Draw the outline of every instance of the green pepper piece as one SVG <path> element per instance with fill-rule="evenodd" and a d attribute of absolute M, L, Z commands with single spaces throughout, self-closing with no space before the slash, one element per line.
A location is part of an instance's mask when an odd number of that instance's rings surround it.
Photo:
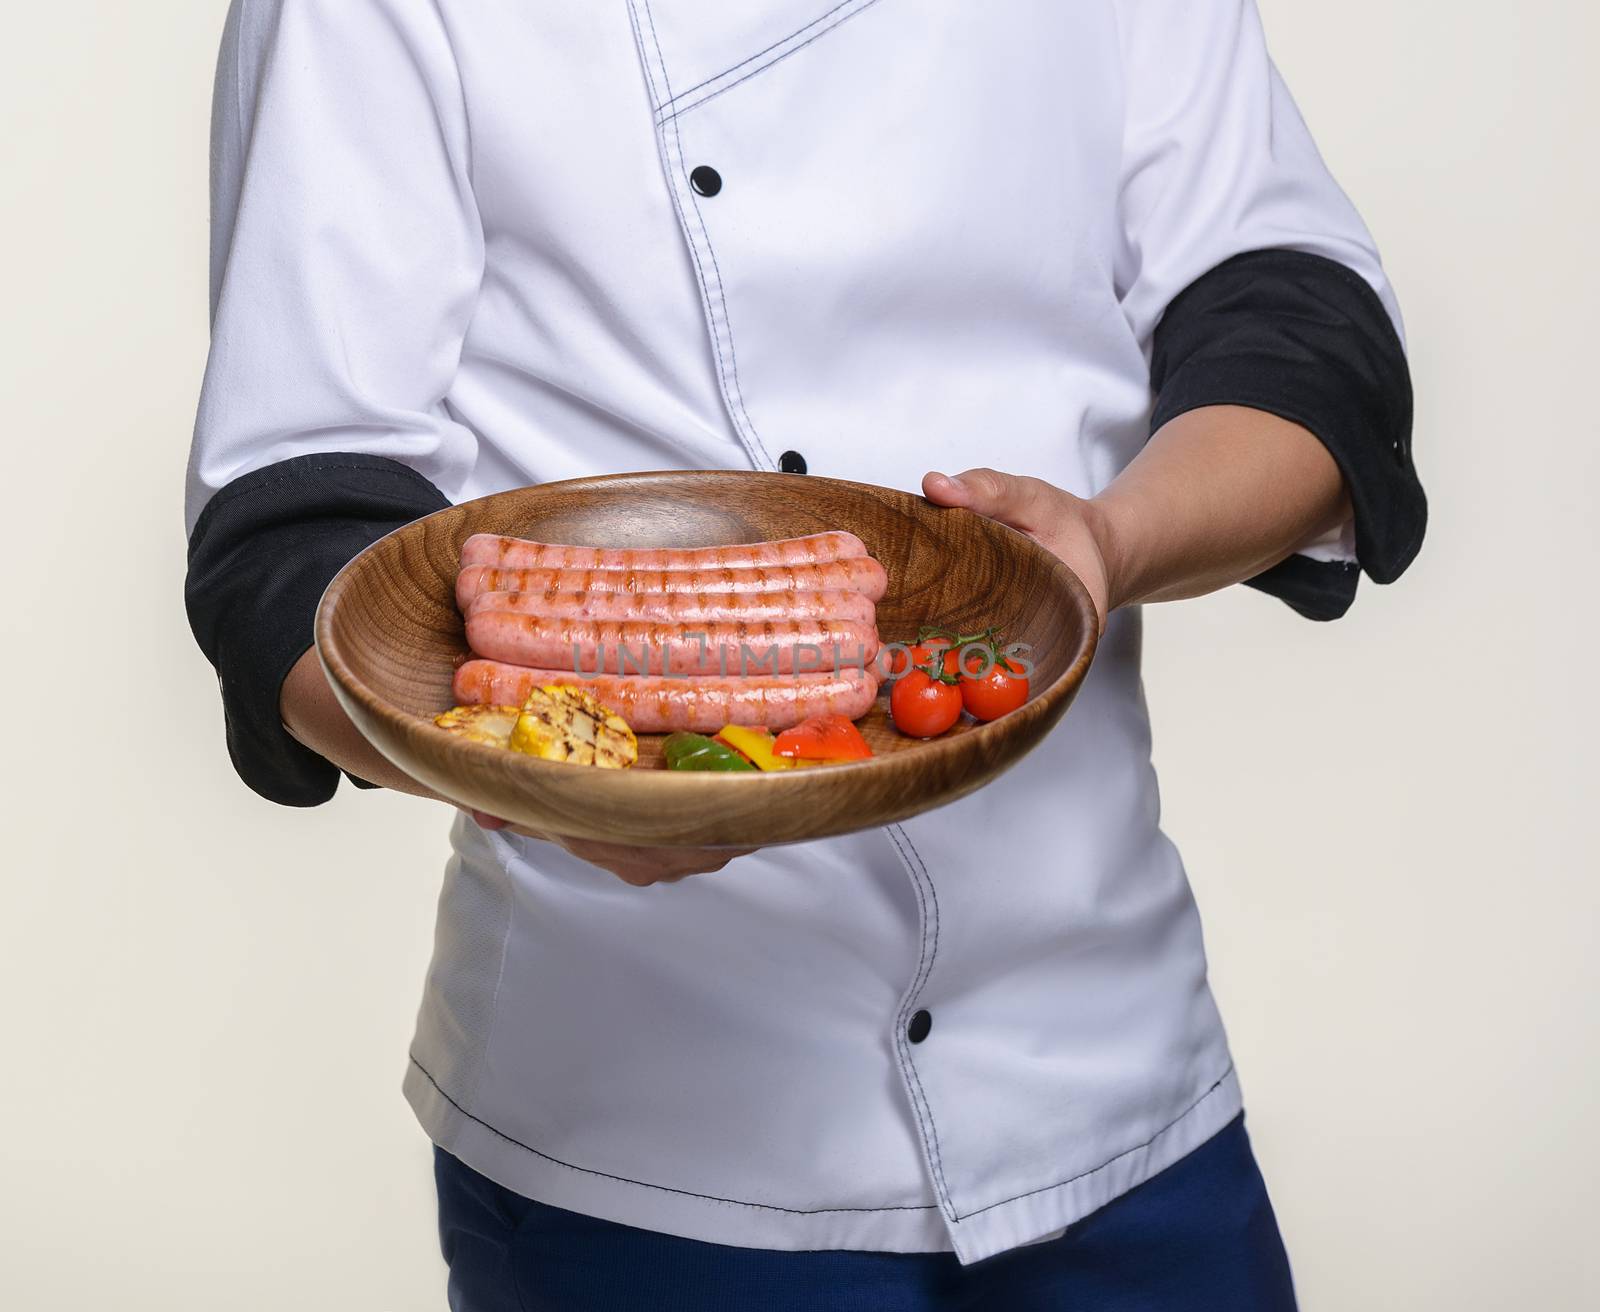
<path fill-rule="evenodd" d="M 742 771 L 754 771 L 756 767 L 736 751 L 703 735 L 680 731 L 669 735 L 662 746 L 669 770 L 680 770 L 729 772 Z"/>

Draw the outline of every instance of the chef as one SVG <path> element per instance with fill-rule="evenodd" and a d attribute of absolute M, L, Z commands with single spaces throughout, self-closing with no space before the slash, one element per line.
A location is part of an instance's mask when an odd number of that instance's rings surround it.
<path fill-rule="evenodd" d="M 441 1230 L 454 1309 L 1290 1309 L 1290 1271 L 1242 1123 L 1240 1083 L 1208 985 L 1199 924 L 1179 855 L 1161 830 L 1140 669 L 1140 606 L 1244 583 L 1316 620 L 1344 613 L 1363 574 L 1387 584 L 1416 554 L 1426 513 L 1410 450 L 1411 395 L 1396 302 L 1365 227 L 1326 169 L 1267 53 L 1253 0 L 539 0 L 233 0 L 214 99 L 212 342 L 188 473 L 189 616 L 220 681 L 230 757 L 246 785 L 287 807 L 326 803 L 341 780 L 427 795 L 367 746 L 336 706 L 311 651 L 313 608 L 333 573 L 384 532 L 457 501 L 549 480 L 633 470 L 742 468 L 851 479 L 915 490 L 1028 531 L 1081 575 L 1105 618 L 1097 659 L 1069 717 L 1019 768 L 969 798 L 887 829 L 743 855 L 544 841 L 456 812 L 436 938 L 403 1090 L 436 1151 Z"/>

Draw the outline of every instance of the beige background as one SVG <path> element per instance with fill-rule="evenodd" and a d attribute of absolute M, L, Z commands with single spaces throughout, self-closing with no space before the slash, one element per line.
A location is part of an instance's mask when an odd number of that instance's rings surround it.
<path fill-rule="evenodd" d="M 1425 554 L 1397 588 L 1365 590 L 1351 618 L 1320 628 L 1245 590 L 1150 612 L 1148 677 L 1169 821 L 1192 869 L 1252 1118 L 1309 1312 L 1600 1307 L 1595 944 L 1600 881 L 1589 814 L 1595 794 L 1596 343 L 1595 8 L 1566 0 L 1262 2 L 1275 52 L 1331 163 L 1374 227 L 1407 311 L 1420 399 L 1417 454 L 1434 506 Z M 443 814 L 421 802 L 349 792 L 318 812 L 281 812 L 244 791 L 227 767 L 214 686 L 182 617 L 181 475 L 204 352 L 207 104 L 223 0 L 81 0 L 13 7 L 0 57 L 5 305 L 0 371 L 6 425 L 4 719 L 0 845 L 0 1305 L 17 1309 L 440 1309 L 426 1146 L 397 1093 L 445 846 Z"/>

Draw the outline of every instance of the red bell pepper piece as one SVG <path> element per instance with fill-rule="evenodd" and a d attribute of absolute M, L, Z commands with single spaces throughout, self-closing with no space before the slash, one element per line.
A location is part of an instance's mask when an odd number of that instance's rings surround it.
<path fill-rule="evenodd" d="M 778 735 L 773 748 L 775 754 L 781 757 L 806 760 L 839 761 L 865 759 L 872 756 L 872 751 L 855 724 L 843 715 L 827 714 L 808 719 Z"/>

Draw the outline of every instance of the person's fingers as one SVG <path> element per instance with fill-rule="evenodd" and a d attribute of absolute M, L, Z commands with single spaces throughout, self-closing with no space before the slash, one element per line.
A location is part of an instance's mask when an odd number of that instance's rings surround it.
<path fill-rule="evenodd" d="M 500 831 L 534 839 L 549 841 L 549 835 L 544 833 L 474 809 L 462 808 L 483 830 Z"/>
<path fill-rule="evenodd" d="M 605 869 L 632 885 L 645 886 L 660 882 L 674 882 L 690 875 L 708 873 L 721 869 L 738 856 L 746 855 L 756 849 L 707 849 L 643 848 L 582 840 L 568 840 L 564 846 L 581 859 Z"/>
<path fill-rule="evenodd" d="M 952 476 L 938 471 L 930 471 L 923 476 L 922 485 L 924 495 L 935 504 L 949 506 L 966 506 L 970 498 L 970 491 Z"/>
<path fill-rule="evenodd" d="M 1036 478 L 1013 475 L 981 466 L 951 477 L 935 470 L 925 475 L 922 485 L 925 495 L 937 504 L 962 507 L 1026 531 L 1031 531 L 1039 522 L 1041 505 L 1051 486 Z"/>
<path fill-rule="evenodd" d="M 680 882 L 692 874 L 704 872 L 665 873 L 659 869 L 633 867 L 629 866 L 618 869 L 607 868 L 609 872 L 629 885 L 642 888 L 662 884 L 671 884 Z"/>
<path fill-rule="evenodd" d="M 574 855 L 615 875 L 630 884 L 642 887 L 663 882 L 674 882 L 691 875 L 718 871 L 739 856 L 747 855 L 758 849 L 647 848 L 587 840 L 555 839 Z M 503 819 L 469 808 L 468 813 L 485 830 L 506 830 L 532 838 L 545 839 L 549 836 L 513 824 Z"/>
<path fill-rule="evenodd" d="M 742 851 L 661 849 L 647 852 L 634 857 L 614 859 L 605 862 L 606 867 L 620 874 L 625 871 L 631 883 L 675 882 L 688 876 L 715 872 L 722 869 L 738 856 L 748 854 Z"/>

